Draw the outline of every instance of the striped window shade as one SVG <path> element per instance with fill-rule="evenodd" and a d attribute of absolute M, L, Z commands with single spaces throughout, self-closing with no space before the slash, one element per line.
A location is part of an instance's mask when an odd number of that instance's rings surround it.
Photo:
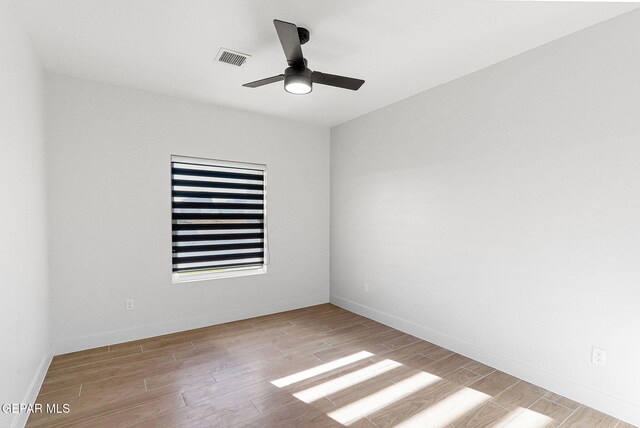
<path fill-rule="evenodd" d="M 174 282 L 180 282 L 261 273 L 265 273 L 268 262 L 266 216 L 266 165 L 172 156 L 171 168 L 172 186 L 172 242 L 173 276 Z"/>

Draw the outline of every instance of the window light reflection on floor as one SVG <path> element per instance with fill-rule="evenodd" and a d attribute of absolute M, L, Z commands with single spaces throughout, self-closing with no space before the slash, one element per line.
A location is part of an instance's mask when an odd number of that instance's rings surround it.
<path fill-rule="evenodd" d="M 438 376 L 423 372 L 419 373 L 379 390 L 329 413 L 329 417 L 344 425 L 349 425 L 414 393 L 441 380 Z M 489 395 L 468 387 L 461 388 L 400 423 L 397 427 L 439 427 L 449 425 L 482 405 L 492 398 Z M 381 361 L 356 370 L 295 393 L 292 395 L 306 403 L 310 403 L 376 377 L 404 365 L 389 359 Z M 361 351 L 348 356 L 272 381 L 273 385 L 282 388 L 346 366 L 373 356 L 371 352 Z M 556 421 L 552 418 L 532 410 L 519 407 L 502 418 L 501 423 L 518 422 L 513 426 L 525 426 L 531 428 L 543 428 L 556 425 Z"/>
<path fill-rule="evenodd" d="M 446 426 L 453 422 L 475 408 L 489 400 L 491 396 L 470 388 L 464 388 L 456 392 L 431 405 L 425 409 L 399 424 L 398 427 L 406 428 L 411 427 L 441 427 Z"/>
<path fill-rule="evenodd" d="M 312 368 L 272 381 L 271 383 L 280 388 L 317 376 L 366 358 L 373 356 L 372 352 L 362 351 Z"/>
<path fill-rule="evenodd" d="M 307 403 L 310 403 L 328 395 L 338 392 L 382 374 L 398 367 L 402 366 L 402 364 L 388 359 L 382 361 L 344 375 L 334 379 L 329 380 L 323 383 L 293 394 L 297 398 Z"/>
<path fill-rule="evenodd" d="M 328 414 L 331 418 L 344 425 L 349 425 L 354 422 L 375 412 L 376 411 L 389 405 L 442 379 L 441 378 L 424 372 L 421 372 L 373 393 L 368 396 L 347 405 Z"/>

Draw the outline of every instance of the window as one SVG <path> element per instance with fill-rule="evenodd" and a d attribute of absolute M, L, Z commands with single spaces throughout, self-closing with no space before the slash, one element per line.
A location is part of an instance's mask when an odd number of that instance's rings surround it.
<path fill-rule="evenodd" d="M 265 273 L 268 262 L 266 215 L 266 165 L 212 160 L 175 156 L 171 157 L 172 178 L 172 236 L 173 282 L 180 282 Z"/>

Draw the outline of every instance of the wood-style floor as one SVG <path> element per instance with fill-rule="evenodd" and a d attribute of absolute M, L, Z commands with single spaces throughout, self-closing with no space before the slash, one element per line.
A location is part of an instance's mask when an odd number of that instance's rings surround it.
<path fill-rule="evenodd" d="M 213 427 L 236 426 L 266 427 L 325 426 L 381 427 L 385 426 L 478 427 L 631 427 L 626 423 L 455 353 L 332 305 L 327 304 L 262 317 L 58 356 L 54 358 L 38 397 L 38 403 L 69 404 L 69 414 L 31 414 L 28 427 Z"/>

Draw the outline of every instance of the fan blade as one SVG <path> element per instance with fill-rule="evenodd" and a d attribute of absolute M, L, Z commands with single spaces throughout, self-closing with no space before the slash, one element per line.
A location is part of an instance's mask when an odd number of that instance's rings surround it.
<path fill-rule="evenodd" d="M 285 75 L 282 74 L 275 76 L 255 81 L 247 83 L 242 85 L 244 87 L 254 88 L 281 81 L 284 80 L 284 76 Z"/>
<path fill-rule="evenodd" d="M 297 27 L 295 24 L 282 21 L 276 19 L 273 21 L 289 66 L 298 66 L 302 65 L 304 68 L 304 60 L 299 37 Z"/>
<path fill-rule="evenodd" d="M 364 84 L 365 80 L 358 79 L 342 76 L 323 73 L 314 71 L 312 74 L 312 82 L 314 83 L 337 87 L 353 90 L 357 90 Z"/>

